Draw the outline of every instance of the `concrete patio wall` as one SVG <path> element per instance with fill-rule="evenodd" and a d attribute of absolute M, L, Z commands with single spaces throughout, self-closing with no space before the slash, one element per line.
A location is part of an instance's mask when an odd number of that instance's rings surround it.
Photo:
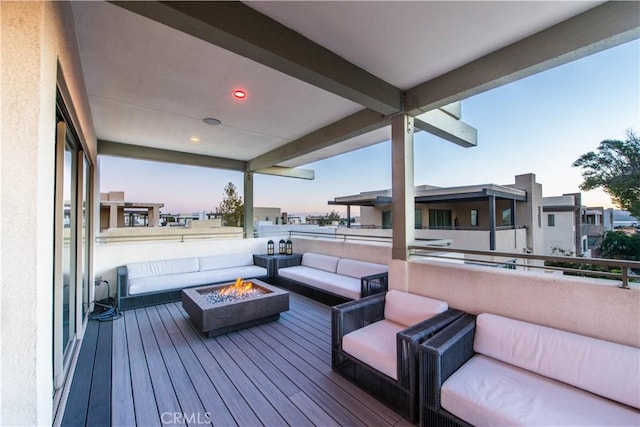
<path fill-rule="evenodd" d="M 391 258 L 391 246 L 387 243 L 374 243 L 370 242 L 364 243 L 336 241 L 334 240 L 302 238 L 292 238 L 294 253 L 300 253 L 311 252 L 359 260 L 384 264 L 388 264 Z"/>
<path fill-rule="evenodd" d="M 618 288 L 618 282 L 603 280 L 586 280 L 548 273 L 537 273 L 462 265 L 447 264 L 429 261 L 413 262 L 395 260 L 390 263 L 390 287 L 447 301 L 450 306 L 475 314 L 489 312 L 610 341 L 640 347 L 640 290 L 637 286 L 629 290 Z"/>

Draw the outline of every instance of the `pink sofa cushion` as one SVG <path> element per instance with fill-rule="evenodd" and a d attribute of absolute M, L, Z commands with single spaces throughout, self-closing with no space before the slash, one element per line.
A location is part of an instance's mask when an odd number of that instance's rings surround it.
<path fill-rule="evenodd" d="M 418 295 L 396 290 L 389 290 L 385 297 L 384 318 L 409 327 L 449 309 L 447 303 L 442 301 Z"/>
<path fill-rule="evenodd" d="M 474 343 L 474 351 L 501 361 L 574 386 L 627 405 L 640 409 L 640 349 L 559 330 L 509 318 L 484 313 L 477 316 Z"/>

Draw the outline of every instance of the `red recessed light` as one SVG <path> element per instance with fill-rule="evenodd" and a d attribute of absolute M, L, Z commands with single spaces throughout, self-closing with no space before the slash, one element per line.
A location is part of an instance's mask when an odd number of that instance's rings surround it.
<path fill-rule="evenodd" d="M 233 91 L 233 97 L 237 99 L 245 99 L 247 98 L 247 94 L 245 91 L 238 89 Z"/>

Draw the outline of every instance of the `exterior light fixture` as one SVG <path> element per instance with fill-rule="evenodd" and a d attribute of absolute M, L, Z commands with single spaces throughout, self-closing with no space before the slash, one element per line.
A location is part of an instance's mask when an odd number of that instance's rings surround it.
<path fill-rule="evenodd" d="M 215 118 L 208 117 L 202 119 L 202 122 L 208 125 L 216 126 L 221 124 L 221 122 L 220 120 Z"/>
<path fill-rule="evenodd" d="M 292 242 L 291 240 L 287 240 L 286 243 L 286 254 L 288 255 L 292 255 L 293 253 Z"/>
<path fill-rule="evenodd" d="M 267 243 L 267 255 L 274 255 L 274 244 L 273 240 L 269 240 Z"/>
<path fill-rule="evenodd" d="M 194 143 L 198 143 L 200 142 L 200 138 L 196 136 L 192 136 L 191 138 L 190 136 L 190 141 Z"/>
<path fill-rule="evenodd" d="M 286 244 L 285 240 L 281 239 L 279 242 L 279 254 L 285 254 L 286 252 Z"/>
<path fill-rule="evenodd" d="M 243 100 L 247 98 L 247 94 L 246 91 L 239 89 L 237 89 L 232 92 L 233 97 L 240 100 Z"/>

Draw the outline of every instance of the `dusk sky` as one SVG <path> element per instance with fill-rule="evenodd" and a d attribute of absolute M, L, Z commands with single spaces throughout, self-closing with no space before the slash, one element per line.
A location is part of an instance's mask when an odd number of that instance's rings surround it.
<path fill-rule="evenodd" d="M 478 147 L 463 148 L 423 132 L 415 134 L 415 185 L 429 184 L 441 187 L 492 183 L 512 184 L 516 175 L 532 172 L 543 186 L 543 196 L 555 196 L 579 191 L 581 179 L 580 170 L 570 166 L 581 154 L 595 150 L 603 139 L 625 139 L 627 129 L 640 130 L 640 40 L 631 42 L 476 96 L 462 102 L 463 121 L 478 129 Z M 346 208 L 330 206 L 326 203 L 336 197 L 391 187 L 391 145 L 389 141 L 304 166 L 315 171 L 316 180 L 310 181 L 255 174 L 254 203 L 255 207 L 279 207 L 290 214 L 325 213 L 334 210 L 346 215 Z M 126 201 L 164 203 L 163 213 L 195 212 L 215 210 L 223 196 L 223 189 L 228 182 L 233 182 L 242 194 L 243 178 L 242 173 L 101 156 L 100 161 L 100 192 L 125 191 Z M 583 192 L 583 205 L 613 207 L 609 198 L 602 190 Z"/>

